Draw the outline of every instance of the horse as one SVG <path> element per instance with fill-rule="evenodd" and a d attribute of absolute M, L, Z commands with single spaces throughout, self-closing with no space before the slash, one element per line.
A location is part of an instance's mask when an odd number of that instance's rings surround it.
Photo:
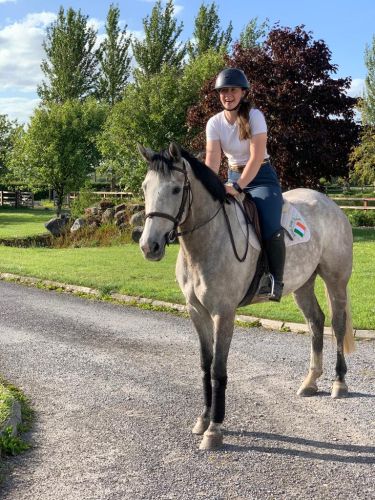
<path fill-rule="evenodd" d="M 185 297 L 188 311 L 200 340 L 200 359 L 203 376 L 204 408 L 192 430 L 194 434 L 203 435 L 199 448 L 203 450 L 215 450 L 223 445 L 222 425 L 225 414 L 225 394 L 227 382 L 227 360 L 234 328 L 236 310 L 245 294 L 256 271 L 260 251 L 249 245 L 246 231 L 253 231 L 239 215 L 234 200 L 227 196 L 222 181 L 209 167 L 175 143 L 171 143 L 168 149 L 158 153 L 138 144 L 138 150 L 149 166 L 142 186 L 144 193 L 146 218 L 143 232 L 139 242 L 144 258 L 157 262 L 164 257 L 166 245 L 178 236 L 180 247 L 176 264 L 176 278 Z M 324 194 L 313 190 L 298 188 L 284 193 L 284 198 L 297 207 L 312 231 L 309 242 L 287 247 L 284 277 L 284 295 L 292 293 L 307 322 L 311 335 L 311 352 L 309 370 L 297 392 L 301 396 L 312 396 L 318 392 L 317 380 L 323 373 L 322 355 L 323 349 L 324 314 L 319 306 L 314 290 L 315 276 L 320 275 L 325 285 L 331 313 L 331 324 L 337 343 L 336 373 L 331 395 L 335 399 L 349 395 L 345 377 L 347 370 L 344 353 L 354 351 L 354 340 L 347 286 L 351 275 L 353 238 L 350 223 L 340 208 Z"/>

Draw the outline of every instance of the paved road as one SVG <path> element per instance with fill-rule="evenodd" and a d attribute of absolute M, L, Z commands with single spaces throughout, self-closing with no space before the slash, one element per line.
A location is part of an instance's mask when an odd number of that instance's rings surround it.
<path fill-rule="evenodd" d="M 8 461 L 6 477 L 0 490 L 0 498 L 13 500 L 148 499 L 374 499 L 375 495 L 375 396 L 374 343 L 361 343 L 349 362 L 348 384 L 353 392 L 349 399 L 334 401 L 328 395 L 334 371 L 334 349 L 330 340 L 326 340 L 326 373 L 322 378 L 320 395 L 313 398 L 298 398 L 295 393 L 307 367 L 309 340 L 305 335 L 282 334 L 259 329 L 236 329 L 230 356 L 225 448 L 219 452 L 199 452 L 198 438 L 189 433 L 201 405 L 200 373 L 198 367 L 198 343 L 188 320 L 161 313 L 154 313 L 0 282 L 0 370 L 10 381 L 21 386 L 32 399 L 36 414 L 36 422 L 30 437 L 33 447 L 31 451 Z"/>

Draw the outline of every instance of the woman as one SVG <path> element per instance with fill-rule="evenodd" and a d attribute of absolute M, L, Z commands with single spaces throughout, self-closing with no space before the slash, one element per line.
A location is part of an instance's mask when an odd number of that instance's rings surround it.
<path fill-rule="evenodd" d="M 233 196 L 243 192 L 250 193 L 256 205 L 258 210 L 264 246 L 268 259 L 270 271 L 273 277 L 268 288 L 260 290 L 260 294 L 268 296 L 269 300 L 280 301 L 283 289 L 283 276 L 285 257 L 284 233 L 281 227 L 282 195 L 276 173 L 270 162 L 266 147 L 267 139 L 267 127 L 264 116 L 260 110 L 251 107 L 251 103 L 245 99 L 250 85 L 242 70 L 235 68 L 229 68 L 221 71 L 216 80 L 215 88 L 218 92 L 223 111 L 215 115 L 208 120 L 206 128 L 206 164 L 217 173 L 220 167 L 222 150 L 228 161 L 229 167 L 226 189 L 227 193 Z"/>

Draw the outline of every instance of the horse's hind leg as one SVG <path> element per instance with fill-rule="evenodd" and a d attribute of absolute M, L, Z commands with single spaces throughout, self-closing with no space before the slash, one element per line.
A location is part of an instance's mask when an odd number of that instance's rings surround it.
<path fill-rule="evenodd" d="M 347 321 L 349 321 L 350 312 L 347 306 L 348 297 L 347 296 L 347 281 L 341 282 L 336 281 L 332 282 L 325 279 L 329 297 L 332 316 L 332 327 L 337 343 L 337 358 L 335 370 L 336 371 L 336 375 L 331 394 L 332 398 L 340 398 L 347 397 L 348 393 L 348 387 L 345 381 L 345 376 L 347 372 L 347 368 L 344 355 L 344 340 L 347 329 Z"/>
<path fill-rule="evenodd" d="M 297 304 L 303 313 L 312 336 L 311 343 L 310 367 L 307 375 L 297 392 L 299 396 L 310 396 L 315 394 L 318 390 L 316 381 L 321 375 L 323 371 L 323 343 L 324 321 L 325 317 L 319 305 L 315 295 L 314 288 L 316 272 L 301 288 L 294 292 L 294 296 Z"/>
<path fill-rule="evenodd" d="M 199 337 L 200 343 L 200 354 L 201 368 L 203 372 L 203 386 L 204 408 L 202 413 L 198 418 L 196 423 L 192 430 L 193 434 L 201 435 L 205 432 L 209 425 L 212 400 L 211 371 L 211 367 L 213 356 L 213 322 L 209 313 L 199 301 L 195 298 L 188 306 L 189 313 Z"/>

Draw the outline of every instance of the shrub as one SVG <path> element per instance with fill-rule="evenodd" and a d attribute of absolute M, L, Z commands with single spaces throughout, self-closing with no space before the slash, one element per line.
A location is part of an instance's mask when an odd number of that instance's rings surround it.
<path fill-rule="evenodd" d="M 346 213 L 352 226 L 357 227 L 362 226 L 371 227 L 375 227 L 375 210 L 368 211 L 362 210 L 353 210 Z"/>

